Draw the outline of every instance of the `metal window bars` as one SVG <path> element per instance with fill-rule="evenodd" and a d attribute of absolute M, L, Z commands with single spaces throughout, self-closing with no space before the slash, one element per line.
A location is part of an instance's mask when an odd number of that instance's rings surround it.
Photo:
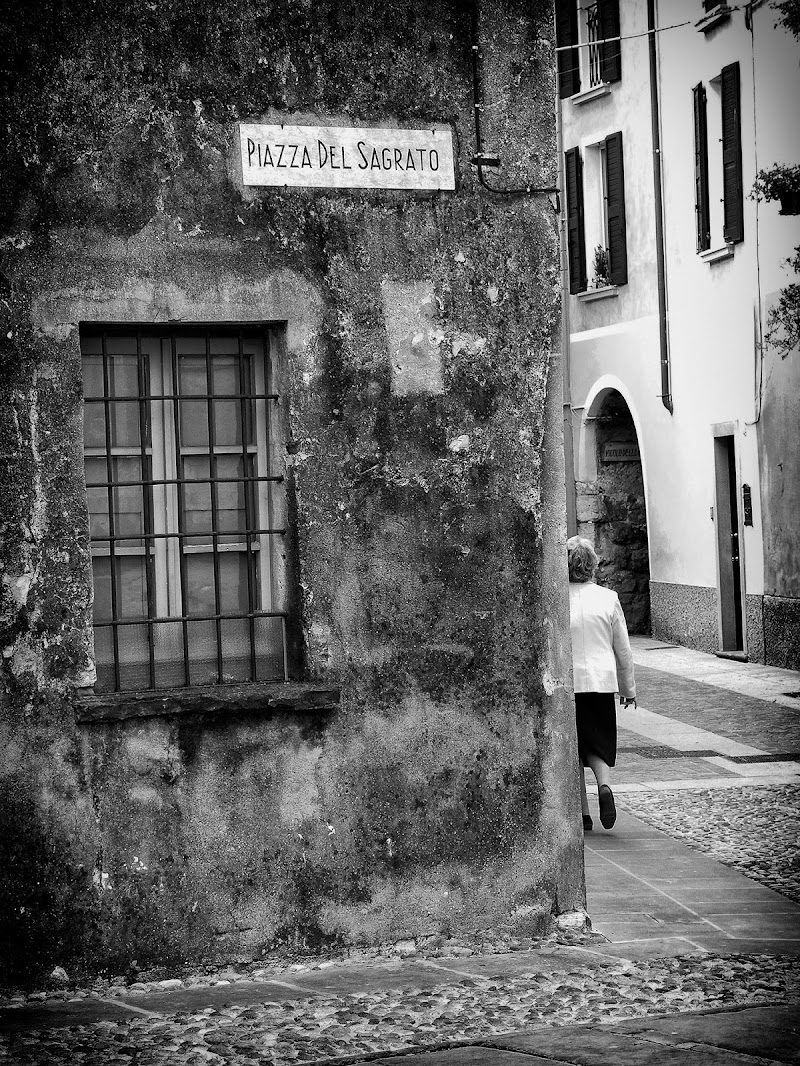
<path fill-rule="evenodd" d="M 262 327 L 91 327 L 81 328 L 84 374 L 85 454 L 95 589 L 95 640 L 99 690 L 155 689 L 197 684 L 288 679 L 286 613 L 281 607 L 281 541 L 286 532 L 282 477 L 272 472 L 278 394 L 273 390 L 267 331 Z"/>
<path fill-rule="evenodd" d="M 594 3 L 585 9 L 587 24 L 588 59 L 589 69 L 589 86 L 592 88 L 603 84 L 602 69 L 602 49 L 598 8 L 598 4 Z"/>

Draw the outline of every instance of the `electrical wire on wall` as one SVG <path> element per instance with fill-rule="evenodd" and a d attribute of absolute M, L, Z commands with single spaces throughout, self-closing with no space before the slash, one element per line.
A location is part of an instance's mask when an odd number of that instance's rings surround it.
<path fill-rule="evenodd" d="M 480 184 L 488 191 L 496 195 L 518 197 L 544 195 L 554 195 L 556 199 L 553 205 L 556 212 L 560 212 L 559 194 L 560 190 L 558 186 L 538 187 L 527 185 L 517 188 L 500 188 L 489 183 L 484 172 L 484 168 L 496 169 L 502 165 L 498 155 L 484 152 L 482 125 L 482 114 L 484 108 L 482 82 L 482 61 L 483 57 L 478 40 L 478 0 L 472 0 L 471 9 L 471 43 L 473 86 L 473 95 L 476 153 L 471 162 L 477 169 Z"/>

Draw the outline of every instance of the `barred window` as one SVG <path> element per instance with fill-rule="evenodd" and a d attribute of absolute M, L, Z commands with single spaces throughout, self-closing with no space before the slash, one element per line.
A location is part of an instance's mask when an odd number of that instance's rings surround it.
<path fill-rule="evenodd" d="M 180 327 L 81 327 L 84 394 L 84 450 L 94 586 L 94 620 L 98 691 L 149 689 L 243 681 L 285 680 L 287 675 L 284 573 L 286 513 L 282 478 L 273 461 L 279 441 L 278 397 L 274 390 L 267 329 L 263 328 Z"/>

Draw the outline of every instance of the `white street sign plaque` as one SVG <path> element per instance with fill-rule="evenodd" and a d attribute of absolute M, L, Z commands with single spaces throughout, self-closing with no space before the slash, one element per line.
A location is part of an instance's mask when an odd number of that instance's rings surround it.
<path fill-rule="evenodd" d="M 240 136 L 243 182 L 246 186 L 355 188 L 390 190 L 455 190 L 455 177 L 452 131 L 448 128 L 423 129 L 328 127 L 270 124 L 240 123 Z"/>

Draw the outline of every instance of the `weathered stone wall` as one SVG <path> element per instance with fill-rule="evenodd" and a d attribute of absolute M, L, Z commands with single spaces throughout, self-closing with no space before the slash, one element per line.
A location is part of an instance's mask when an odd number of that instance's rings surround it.
<path fill-rule="evenodd" d="M 607 443 L 638 445 L 635 426 L 623 398 L 613 393 L 605 402 L 595 423 L 596 480 L 576 483 L 578 532 L 592 541 L 599 558 L 598 581 L 618 593 L 624 612 L 629 633 L 649 634 L 651 626 L 650 605 L 650 579 L 646 505 L 641 460 L 604 461 L 603 446 Z"/>
<path fill-rule="evenodd" d="M 358 4 L 253 2 L 90 5 L 74 0 L 57 8 L 14 9 L 15 60 L 6 89 L 2 222 L 3 652 L 0 739 L 5 804 L 0 856 L 13 873 L 0 896 L 0 919 L 11 934 L 11 981 L 58 962 L 124 967 L 161 961 L 499 930 L 542 933 L 553 914 L 581 907 L 583 892 L 567 638 L 558 367 L 551 355 L 558 332 L 557 222 L 547 197 L 491 195 L 468 162 L 474 153 L 469 6 L 447 0 Z M 298 678 L 342 687 L 339 711 L 188 713 L 83 725 L 76 720 L 75 689 L 91 679 L 91 566 L 82 460 L 79 321 L 282 322 L 287 441 L 283 461 L 296 522 Z M 324 124 L 453 124 L 459 187 L 451 194 L 242 189 L 237 168 L 237 120 L 286 119 Z M 550 5 L 494 0 L 479 5 L 486 56 L 486 144 L 504 158 L 496 185 L 555 183 Z M 423 323 L 427 371 L 418 377 L 396 345 L 414 321 Z"/>

